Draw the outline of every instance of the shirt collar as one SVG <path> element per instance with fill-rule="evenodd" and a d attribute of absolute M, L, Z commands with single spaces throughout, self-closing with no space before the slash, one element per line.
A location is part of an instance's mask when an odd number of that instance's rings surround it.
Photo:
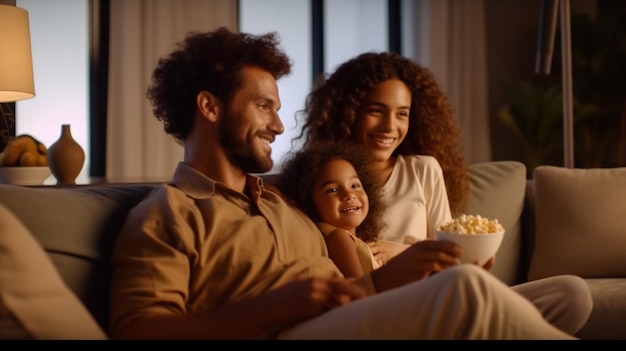
<path fill-rule="evenodd" d="M 184 162 L 179 162 L 175 170 L 171 183 L 193 198 L 202 199 L 208 198 L 214 195 L 218 186 L 224 189 L 228 189 L 226 187 L 208 177 L 196 170 L 188 164 Z M 265 190 L 263 184 L 263 180 L 259 176 L 248 174 L 246 181 L 246 187 L 249 191 L 250 194 L 255 194 L 255 198 L 259 196 L 261 192 Z"/>

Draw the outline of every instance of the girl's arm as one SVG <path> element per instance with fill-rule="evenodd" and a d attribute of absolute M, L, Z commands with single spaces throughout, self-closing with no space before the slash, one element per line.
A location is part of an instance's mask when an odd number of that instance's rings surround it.
<path fill-rule="evenodd" d="M 359 260 L 354 239 L 348 232 L 342 229 L 336 229 L 324 236 L 330 257 L 346 278 L 351 278 L 363 276 L 364 272 Z"/>

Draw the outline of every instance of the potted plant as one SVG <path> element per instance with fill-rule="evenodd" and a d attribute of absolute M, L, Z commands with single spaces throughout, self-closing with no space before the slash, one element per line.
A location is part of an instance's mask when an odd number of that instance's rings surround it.
<path fill-rule="evenodd" d="M 523 161 L 530 173 L 537 166 L 545 163 L 555 155 L 563 152 L 563 106 L 561 86 L 555 83 L 546 85 L 528 81 L 522 81 L 504 84 L 503 88 L 510 101 L 499 110 L 498 118 L 516 137 L 520 143 L 524 157 Z M 592 104 L 581 104 L 574 98 L 573 108 L 574 128 L 592 118 L 598 114 L 598 108 Z"/>

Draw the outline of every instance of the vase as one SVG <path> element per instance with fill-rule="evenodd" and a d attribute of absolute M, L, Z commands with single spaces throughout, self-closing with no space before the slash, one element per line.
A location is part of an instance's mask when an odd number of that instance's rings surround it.
<path fill-rule="evenodd" d="M 85 158 L 85 154 L 83 149 L 73 138 L 71 132 L 71 128 L 69 124 L 63 124 L 61 130 L 60 138 L 48 148 L 46 158 L 51 172 L 56 179 L 58 184 L 76 184 L 76 179 L 83 166 Z"/>

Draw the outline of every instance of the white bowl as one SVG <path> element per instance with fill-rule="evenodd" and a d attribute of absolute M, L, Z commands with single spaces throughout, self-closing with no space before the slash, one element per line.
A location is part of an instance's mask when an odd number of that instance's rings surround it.
<path fill-rule="evenodd" d="M 462 253 L 460 258 L 463 263 L 477 263 L 482 266 L 491 257 L 495 255 L 502 242 L 505 231 L 495 232 L 497 233 L 471 234 L 465 234 L 446 232 L 437 231 L 436 236 L 437 240 L 444 240 L 451 241 L 462 247 Z"/>
<path fill-rule="evenodd" d="M 19 185 L 42 185 L 45 180 L 52 174 L 48 166 L 23 166 L 21 167 L 0 167 L 0 183 Z"/>

